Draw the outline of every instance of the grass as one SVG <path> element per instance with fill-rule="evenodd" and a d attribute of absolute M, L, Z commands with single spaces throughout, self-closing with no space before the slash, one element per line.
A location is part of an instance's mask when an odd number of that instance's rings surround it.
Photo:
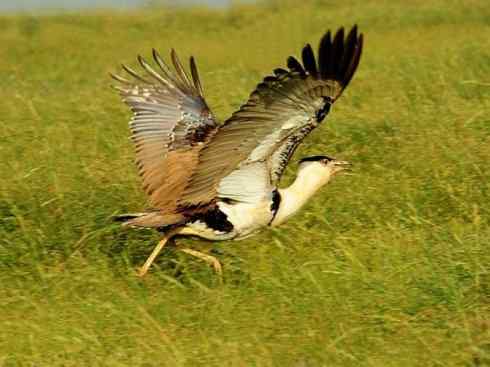
<path fill-rule="evenodd" d="M 484 0 L 460 1 L 331 1 L 271 1 L 261 5 L 238 5 L 228 10 L 188 9 L 150 9 L 138 12 L 108 12 L 37 16 L 0 16 L 0 156 L 0 366 L 458 366 L 482 366 L 490 364 L 490 37 L 490 11 Z M 210 269 L 194 259 L 166 252 L 146 279 L 135 278 L 134 269 L 144 261 L 158 237 L 154 232 L 121 230 L 109 220 L 113 214 L 142 209 L 146 205 L 132 161 L 134 152 L 128 138 L 128 111 L 109 87 L 108 71 L 118 71 L 118 62 L 134 63 L 137 53 L 148 55 L 154 46 L 163 52 L 175 46 L 182 56 L 196 55 L 210 104 L 222 120 L 242 103 L 259 80 L 308 42 L 316 42 L 326 29 L 357 22 L 365 35 L 365 52 L 357 75 L 322 127 L 307 139 L 295 157 L 326 153 L 354 162 L 355 175 L 335 178 L 298 216 L 279 229 L 266 231 L 242 242 L 216 243 L 226 268 L 222 285 Z M 296 166 L 292 164 L 282 182 L 286 185 L 294 177 Z"/>

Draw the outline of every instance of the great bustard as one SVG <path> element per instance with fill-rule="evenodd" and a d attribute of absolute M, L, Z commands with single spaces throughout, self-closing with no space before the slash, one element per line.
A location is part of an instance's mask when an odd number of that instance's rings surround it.
<path fill-rule="evenodd" d="M 190 78 L 172 49 L 171 58 L 174 70 L 170 69 L 154 49 L 153 58 L 160 70 L 158 72 L 139 55 L 138 60 L 145 72 L 144 78 L 123 64 L 124 70 L 133 78 L 129 80 L 116 75 L 111 76 L 119 83 L 115 87 L 134 113 L 130 123 L 132 139 L 136 146 L 136 160 L 145 191 L 149 197 L 150 208 L 142 213 L 124 215 L 119 217 L 125 226 L 154 228 L 163 233 L 163 237 L 138 273 L 143 276 L 167 242 L 175 236 L 195 236 L 209 240 L 238 240 L 253 234 L 264 227 L 279 225 L 299 210 L 318 189 L 327 183 L 337 173 L 345 169 L 348 163 L 324 156 L 309 157 L 301 159 L 296 180 L 286 189 L 277 188 L 282 174 L 296 148 L 307 135 L 322 122 L 355 73 L 362 52 L 363 38 L 354 25 L 346 37 L 341 27 L 332 38 L 330 30 L 320 40 L 317 61 L 311 46 L 307 44 L 302 51 L 302 65 L 294 56 L 287 59 L 288 70 L 277 68 L 258 85 L 244 105 L 222 124 L 218 123 L 206 102 L 194 58 L 190 58 Z M 217 272 L 221 272 L 221 264 L 213 256 L 183 247 L 182 251 L 200 258 L 213 265 Z"/>

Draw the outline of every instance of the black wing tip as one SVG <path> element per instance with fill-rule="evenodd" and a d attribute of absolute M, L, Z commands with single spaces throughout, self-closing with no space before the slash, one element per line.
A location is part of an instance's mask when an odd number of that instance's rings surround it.
<path fill-rule="evenodd" d="M 358 34 L 358 25 L 354 24 L 346 35 L 346 30 L 343 26 L 338 28 L 334 33 L 332 30 L 327 30 L 322 37 L 319 44 L 317 62 L 310 44 L 306 44 L 302 50 L 302 65 L 298 60 L 291 56 L 288 58 L 287 65 L 291 71 L 299 71 L 304 77 L 306 74 L 325 80 L 335 80 L 344 88 L 348 85 L 358 66 L 362 51 L 363 41 L 363 34 Z"/>
<path fill-rule="evenodd" d="M 302 65 L 295 57 L 291 56 L 287 58 L 287 65 L 290 70 L 294 72 L 298 72 L 302 77 L 305 77 L 306 75 L 305 71 Z"/>
<path fill-rule="evenodd" d="M 363 39 L 363 34 L 358 34 L 358 25 L 354 24 L 345 36 L 345 27 L 340 27 L 335 33 L 333 39 L 331 39 L 331 30 L 327 31 L 320 42 L 319 49 L 319 67 L 322 79 L 329 80 L 335 80 L 340 84 L 341 88 L 338 93 L 334 98 L 336 99 L 348 85 L 354 74 L 359 63 L 362 51 Z"/>
<path fill-rule="evenodd" d="M 308 43 L 303 47 L 302 54 L 302 59 L 304 67 L 309 74 L 316 78 L 318 74 L 317 67 L 317 65 L 314 53 L 312 48 L 310 44 Z"/>

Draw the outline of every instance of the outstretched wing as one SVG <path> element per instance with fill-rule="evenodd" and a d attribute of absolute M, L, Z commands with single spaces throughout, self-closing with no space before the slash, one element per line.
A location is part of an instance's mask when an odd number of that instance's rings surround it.
<path fill-rule="evenodd" d="M 155 50 L 153 50 L 153 58 L 160 71 L 156 71 L 139 55 L 138 60 L 144 71 L 144 76 L 141 76 L 127 66 L 122 65 L 123 69 L 131 76 L 131 80 L 115 75 L 110 75 L 119 83 L 115 87 L 120 93 L 125 103 L 129 105 L 134 114 L 130 122 L 131 137 L 136 147 L 136 163 L 143 180 L 143 186 L 150 199 L 150 205 L 154 208 L 171 211 L 197 165 L 199 152 L 216 130 L 217 123 L 205 101 L 201 84 L 194 58 L 190 58 L 191 78 L 187 74 L 173 49 L 171 53 L 171 58 L 175 71 L 171 70 Z"/>
<path fill-rule="evenodd" d="M 363 36 L 358 33 L 355 25 L 345 38 L 343 28 L 339 29 L 333 39 L 329 30 L 320 41 L 317 63 L 311 46 L 307 44 L 302 51 L 302 64 L 293 57 L 288 58 L 288 70 L 276 69 L 273 76 L 268 76 L 259 84 L 246 103 L 229 118 L 200 153 L 198 166 L 184 192 L 179 205 L 201 205 L 213 199 L 221 189 L 222 183 L 227 181 L 226 177 L 236 175 L 233 171 L 239 170 L 257 162 L 263 162 L 269 169 L 272 184 L 279 180 L 290 157 L 302 139 L 322 121 L 328 113 L 331 105 L 336 101 L 350 81 L 358 65 L 362 50 Z"/>

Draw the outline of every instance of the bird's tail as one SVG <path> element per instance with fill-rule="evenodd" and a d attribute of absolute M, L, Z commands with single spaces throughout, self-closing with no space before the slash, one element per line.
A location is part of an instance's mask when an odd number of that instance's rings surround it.
<path fill-rule="evenodd" d="M 133 222 L 139 218 L 143 217 L 148 213 L 125 213 L 127 214 L 123 214 L 112 217 L 114 221 L 117 222 L 121 223 L 122 226 L 131 226 Z"/>
<path fill-rule="evenodd" d="M 121 222 L 123 227 L 132 227 L 155 228 L 162 228 L 171 226 L 176 225 L 182 223 L 184 218 L 179 214 L 164 214 L 160 212 L 145 212 L 141 213 L 131 213 L 118 215 L 112 218 L 117 222 Z"/>

